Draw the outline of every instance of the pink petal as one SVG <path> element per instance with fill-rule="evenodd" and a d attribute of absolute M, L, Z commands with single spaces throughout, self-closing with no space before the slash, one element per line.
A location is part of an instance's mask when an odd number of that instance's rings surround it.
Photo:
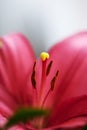
<path fill-rule="evenodd" d="M 6 124 L 7 120 L 7 119 L 0 114 L 0 128 L 4 126 Z"/>
<path fill-rule="evenodd" d="M 80 116 L 83 116 L 82 120 L 80 121 L 84 122 L 84 118 L 86 117 L 87 119 L 87 33 L 86 32 L 80 33 L 69 38 L 52 47 L 49 52 L 52 60 L 53 60 L 53 66 L 52 66 L 49 78 L 50 81 L 55 74 L 56 70 L 59 70 L 59 76 L 54 89 L 53 91 L 48 98 L 46 106 L 48 106 L 49 103 L 52 108 L 53 113 L 51 116 L 49 123 L 49 125 L 56 125 L 64 122 L 64 118 L 66 120 L 68 120 L 68 118 L 72 119 L 74 115 L 75 119 L 76 118 Z M 77 103 L 76 107 L 72 105 L 75 104 Z M 75 98 L 74 102 L 73 99 L 73 98 Z M 78 113 L 79 111 L 80 109 L 80 113 Z"/>
<path fill-rule="evenodd" d="M 14 96 L 16 101 L 17 99 L 18 103 L 16 104 L 21 105 L 21 104 L 24 105 L 22 103 L 26 104 L 26 102 L 30 104 L 32 98 L 30 98 L 31 93 L 30 90 L 31 84 L 30 80 L 28 83 L 28 78 L 31 78 L 28 76 L 30 76 L 33 65 L 34 62 L 36 58 L 35 57 L 34 53 L 30 44 L 26 38 L 23 35 L 19 34 L 12 34 L 1 38 L 1 40 L 3 43 L 3 45 L 1 49 L 0 50 L 0 83 L 2 87 L 2 88 L 5 92 L 2 97 L 4 101 L 4 99 L 6 95 L 6 90 L 8 95 L 8 93 L 13 96 L 12 99 Z M 8 97 L 8 103 L 10 99 Z M 14 103 L 13 101 L 13 105 L 14 107 Z M 2 101 L 1 97 L 0 100 Z M 1 87 L 0 88 L 1 90 Z M 2 93 L 1 91 L 0 92 Z"/>
<path fill-rule="evenodd" d="M 53 60 L 53 65 L 52 65 L 50 73 L 48 77 L 48 87 L 50 87 L 50 82 L 54 76 L 57 70 L 59 70 L 59 75 L 57 80 L 53 91 L 47 102 L 47 104 L 52 104 L 55 100 L 55 104 L 60 102 L 71 98 L 74 97 L 80 96 L 87 95 L 87 87 L 86 89 L 87 83 L 87 34 L 85 31 L 84 33 L 80 33 L 69 38 L 63 41 L 58 44 L 54 45 L 50 50 L 49 52 L 51 57 L 50 60 Z"/>

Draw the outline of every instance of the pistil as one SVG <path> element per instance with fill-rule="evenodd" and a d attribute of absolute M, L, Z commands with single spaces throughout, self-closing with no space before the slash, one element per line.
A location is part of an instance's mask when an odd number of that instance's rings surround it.
<path fill-rule="evenodd" d="M 39 102 L 40 100 L 39 105 L 41 108 L 41 104 L 43 97 L 42 99 L 43 95 L 42 97 L 44 88 L 44 84 L 46 81 L 46 69 L 47 61 L 49 58 L 49 54 L 46 52 L 42 52 L 40 56 L 42 61 L 42 69 L 41 82 L 40 89 L 40 93 L 39 100 L 40 98 Z"/>

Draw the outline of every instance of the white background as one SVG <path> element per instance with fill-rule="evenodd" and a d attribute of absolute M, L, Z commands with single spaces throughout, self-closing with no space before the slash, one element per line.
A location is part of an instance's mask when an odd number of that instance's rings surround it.
<path fill-rule="evenodd" d="M 75 33 L 82 31 L 86 31 L 87 29 L 87 0 L 0 0 L 0 36 L 13 32 L 21 32 L 27 36 L 31 42 L 37 55 L 43 50 L 46 50 L 52 45 L 58 41 L 59 41 Z"/>

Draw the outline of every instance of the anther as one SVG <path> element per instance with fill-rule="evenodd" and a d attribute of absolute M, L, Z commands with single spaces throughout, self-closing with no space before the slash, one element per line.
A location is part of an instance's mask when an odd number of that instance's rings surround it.
<path fill-rule="evenodd" d="M 36 65 L 36 61 L 35 61 L 33 66 L 33 70 L 35 70 Z"/>
<path fill-rule="evenodd" d="M 36 85 L 35 72 L 36 62 L 35 60 L 33 67 L 33 69 L 31 77 L 31 81 L 34 88 L 36 89 Z"/>
<path fill-rule="evenodd" d="M 57 77 L 59 73 L 59 71 L 58 69 L 55 76 Z"/>
<path fill-rule="evenodd" d="M 51 60 L 47 67 L 46 74 L 46 76 L 48 76 L 50 72 L 53 61 Z"/>
<path fill-rule="evenodd" d="M 59 72 L 58 69 L 55 75 L 51 81 L 51 90 L 53 91 L 55 84 L 55 82 L 56 80 Z"/>
<path fill-rule="evenodd" d="M 47 59 L 49 59 L 49 54 L 46 52 L 42 52 L 40 55 L 40 56 L 43 62 L 44 61 Z"/>

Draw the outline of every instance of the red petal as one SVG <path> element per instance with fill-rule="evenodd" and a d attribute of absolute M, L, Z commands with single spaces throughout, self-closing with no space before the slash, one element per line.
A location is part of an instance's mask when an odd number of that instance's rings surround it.
<path fill-rule="evenodd" d="M 47 102 L 47 106 L 48 104 L 52 105 L 53 111 L 52 117 L 50 117 L 50 120 L 49 125 L 57 125 L 61 123 L 64 123 L 64 120 L 67 121 L 75 117 L 75 119 L 78 117 L 82 116 L 84 118 L 80 121 L 84 122 L 84 120 L 85 116 L 87 120 L 87 34 L 86 32 L 84 33 L 80 33 L 69 38 L 52 47 L 50 51 L 49 51 L 52 61 L 53 59 L 53 64 L 49 78 L 49 80 L 53 78 L 51 77 L 55 74 L 56 70 L 59 70 L 59 76 L 55 86 L 54 90 L 49 98 Z M 76 98 L 75 99 L 75 100 L 72 99 Z M 72 122 L 71 124 L 73 124 Z"/>
<path fill-rule="evenodd" d="M 26 102 L 30 103 L 29 100 L 31 99 L 30 96 L 31 95 L 30 88 L 28 88 L 32 86 L 27 86 L 27 81 L 29 77 L 27 76 L 30 76 L 31 70 L 33 66 L 33 64 L 35 60 L 35 56 L 31 46 L 27 39 L 22 35 L 20 34 L 13 34 L 1 38 L 1 40 L 3 43 L 3 45 L 1 49 L 0 50 L 0 83 L 3 87 L 2 89 L 9 91 L 6 93 L 8 94 L 8 92 L 15 97 L 15 99 L 17 99 L 19 103 L 18 105 L 20 105 L 22 103 Z M 3 95 L 3 100 L 5 97 L 5 95 Z M 31 85 L 30 81 L 29 84 L 30 85 Z M 1 86 L 0 88 L 1 90 Z M 0 100 L 2 100 L 1 98 Z M 9 103 L 9 100 L 8 101 Z"/>
<path fill-rule="evenodd" d="M 56 110 L 51 113 L 51 117 L 49 119 L 49 123 L 47 123 L 51 126 L 54 126 L 61 127 L 59 126 L 64 127 L 69 127 L 73 128 L 71 127 L 84 126 L 86 124 L 87 120 L 87 96 L 83 96 L 81 97 L 73 98 L 63 102 L 61 104 L 57 104 L 56 108 L 54 109 Z"/>

